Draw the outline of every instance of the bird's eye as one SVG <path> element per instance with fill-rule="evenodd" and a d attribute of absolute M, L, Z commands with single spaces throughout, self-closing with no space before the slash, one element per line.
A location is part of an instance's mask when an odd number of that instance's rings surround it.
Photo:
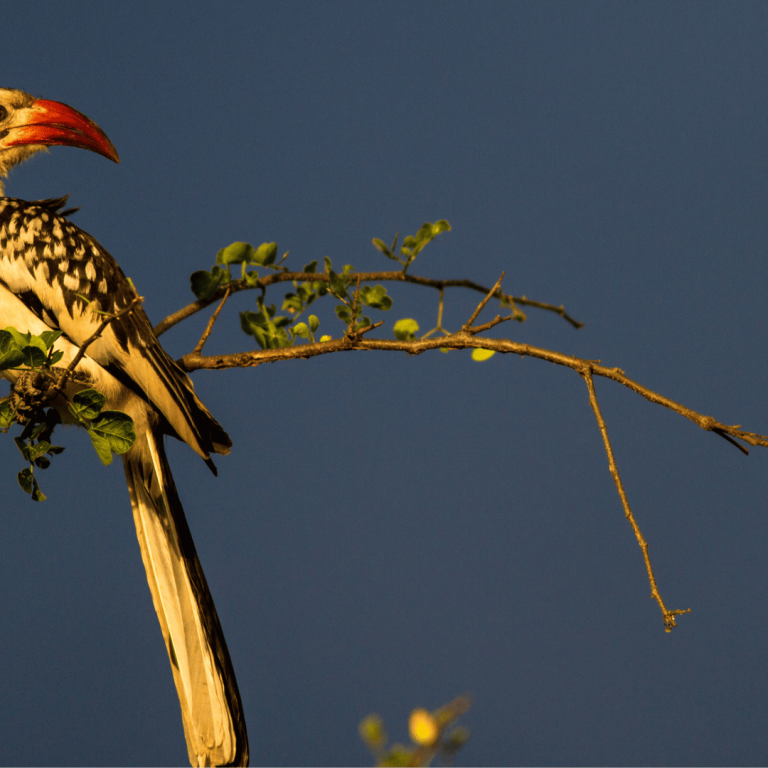
<path fill-rule="evenodd" d="M 2 105 L 0 105 L 0 122 L 4 121 L 8 115 L 8 111 L 6 107 Z"/>

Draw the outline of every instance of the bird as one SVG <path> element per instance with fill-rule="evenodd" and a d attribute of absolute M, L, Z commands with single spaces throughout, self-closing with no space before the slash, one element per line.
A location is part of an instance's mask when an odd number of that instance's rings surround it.
<path fill-rule="evenodd" d="M 74 420 L 67 405 L 78 392 L 91 387 L 106 396 L 106 408 L 126 412 L 134 422 L 136 441 L 122 457 L 142 559 L 173 672 L 191 766 L 248 765 L 249 746 L 242 703 L 227 645 L 166 457 L 163 439 L 168 435 L 186 443 L 216 472 L 210 454 L 228 454 L 232 441 L 196 395 L 190 378 L 162 348 L 140 303 L 135 288 L 115 260 L 95 239 L 70 221 L 65 198 L 25 201 L 5 196 L 4 181 L 13 167 L 51 146 L 62 145 L 91 150 L 119 164 L 119 156 L 111 141 L 96 123 L 67 104 L 35 97 L 17 89 L 0 88 L 0 327 L 38 335 L 46 331 L 61 331 L 54 348 L 64 353 L 60 366 L 68 366 L 107 317 L 113 318 L 98 338 L 89 343 L 73 374 L 50 404 L 66 423 Z M 24 373 L 8 370 L 2 373 L 14 386 Z"/>

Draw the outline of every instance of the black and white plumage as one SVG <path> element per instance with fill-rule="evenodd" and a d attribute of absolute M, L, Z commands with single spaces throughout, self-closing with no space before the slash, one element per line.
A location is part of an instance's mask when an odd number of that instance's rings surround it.
<path fill-rule="evenodd" d="M 169 434 L 186 442 L 214 469 L 210 453 L 229 453 L 230 438 L 196 396 L 190 379 L 162 349 L 141 306 L 109 323 L 102 336 L 91 344 L 64 392 L 52 404 L 66 421 L 72 421 L 66 403 L 78 391 L 92 386 L 106 396 L 107 408 L 126 412 L 135 422 L 137 441 L 123 458 L 139 543 L 155 608 L 167 646 L 180 703 L 191 765 L 248 765 L 248 743 L 241 701 L 225 640 L 172 477 L 163 446 L 163 437 Z M 129 305 L 137 294 L 111 255 L 96 240 L 71 223 L 63 209 L 67 198 L 29 202 L 3 197 L 0 185 L 0 328 L 11 327 L 38 335 L 54 328 L 64 332 L 55 345 L 65 353 L 60 365 L 67 365 L 104 319 L 94 310 L 115 314 Z M 118 162 L 117 154 L 108 138 L 92 121 L 66 105 L 34 98 L 17 90 L 0 89 L 0 180 L 15 165 L 53 143 L 90 149 Z M 12 382 L 19 374 L 4 372 Z"/>

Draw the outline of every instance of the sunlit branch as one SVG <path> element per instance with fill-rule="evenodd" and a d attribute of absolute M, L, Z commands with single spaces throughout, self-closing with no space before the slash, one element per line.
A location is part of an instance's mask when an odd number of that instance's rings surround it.
<path fill-rule="evenodd" d="M 286 282 L 309 282 L 318 281 L 329 282 L 328 276 L 324 273 L 281 272 L 260 277 L 258 282 L 250 285 L 241 279 L 230 281 L 226 286 L 220 287 L 210 299 L 195 301 L 168 316 L 154 327 L 157 337 L 175 325 L 223 298 L 228 289 L 230 294 L 255 288 L 265 289 L 271 285 Z M 448 287 L 465 288 L 485 294 L 489 292 L 488 288 L 469 280 L 436 280 L 403 273 L 402 271 L 387 271 L 385 272 L 355 272 L 348 274 L 351 281 L 359 278 L 362 283 L 373 282 L 403 282 L 435 288 L 441 291 Z M 583 328 L 583 323 L 577 321 L 567 314 L 563 306 L 558 306 L 528 299 L 524 296 L 520 297 L 504 294 L 500 290 L 496 293 L 498 299 L 509 302 L 513 307 L 515 303 L 552 312 L 560 316 L 575 328 Z"/>
<path fill-rule="evenodd" d="M 676 615 L 689 612 L 691 609 L 677 609 L 671 611 L 667 609 L 659 592 L 648 552 L 648 545 L 642 534 L 630 507 L 616 464 L 606 425 L 600 410 L 595 391 L 592 372 L 589 368 L 581 373 L 588 386 L 590 403 L 596 418 L 609 462 L 609 470 L 617 489 L 626 517 L 632 528 L 642 552 L 651 588 L 651 595 L 660 606 L 663 616 L 665 631 L 670 632 L 672 628 L 676 626 Z"/>

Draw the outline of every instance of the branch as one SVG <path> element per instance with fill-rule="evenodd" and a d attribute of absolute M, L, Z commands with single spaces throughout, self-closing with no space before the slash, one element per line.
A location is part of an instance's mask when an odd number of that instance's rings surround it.
<path fill-rule="evenodd" d="M 472 325 L 488 302 L 496 293 L 498 290 L 500 293 L 500 287 L 505 274 L 503 271 L 498 280 L 479 304 L 466 323 L 462 326 L 462 330 L 469 333 L 473 333 Z"/>
<path fill-rule="evenodd" d="M 201 353 L 204 346 L 212 331 L 214 325 L 228 298 L 231 292 L 228 285 L 223 297 L 219 305 L 209 320 L 205 330 L 193 351 L 195 353 Z"/>
<path fill-rule="evenodd" d="M 690 609 L 669 611 L 666 607 L 658 590 L 648 551 L 648 545 L 642 534 L 631 510 L 615 461 L 606 425 L 600 410 L 595 391 L 591 370 L 587 370 L 581 373 L 588 386 L 590 403 L 595 415 L 605 448 L 609 463 L 609 469 L 617 489 L 626 517 L 631 525 L 643 554 L 651 590 L 651 595 L 658 603 L 663 614 L 665 631 L 669 633 L 676 624 L 675 616 L 683 613 L 690 612 Z"/>
<path fill-rule="evenodd" d="M 155 334 L 159 336 L 175 325 L 223 298 L 227 290 L 232 294 L 245 290 L 256 288 L 264 289 L 273 284 L 295 281 L 307 282 L 318 281 L 329 282 L 328 276 L 324 273 L 279 272 L 260 278 L 253 286 L 240 279 L 230 281 L 226 287 L 220 287 L 210 299 L 195 301 L 171 314 L 154 327 Z M 366 272 L 350 273 L 349 277 L 353 279 L 359 278 L 361 282 L 379 282 L 390 281 L 412 283 L 442 290 L 448 287 L 462 287 L 485 294 L 489 292 L 488 288 L 469 280 L 436 280 L 405 274 L 401 271 L 388 271 L 384 272 Z M 499 298 L 510 302 L 533 307 L 557 314 L 577 329 L 583 327 L 583 323 L 577 321 L 568 315 L 563 307 L 527 299 L 525 296 L 517 297 L 499 292 Z"/>
<path fill-rule="evenodd" d="M 703 429 L 724 438 L 746 453 L 746 449 L 733 438 L 737 438 L 751 445 L 768 447 L 768 436 L 744 431 L 738 427 L 722 424 L 711 417 L 700 414 L 647 388 L 627 377 L 621 369 L 603 366 L 597 361 L 588 360 L 504 339 L 494 339 L 472 335 L 478 329 L 464 330 L 441 338 L 411 340 L 366 339 L 361 336 L 373 326 L 354 334 L 347 334 L 340 339 L 283 348 L 213 356 L 204 356 L 194 352 L 184 356 L 178 362 L 185 371 L 257 366 L 263 363 L 292 359 L 307 359 L 318 355 L 344 351 L 365 350 L 399 351 L 414 355 L 433 349 L 477 348 L 532 357 L 571 368 L 584 378 L 587 383 L 590 401 L 602 436 L 609 462 L 609 468 L 617 488 L 625 513 L 641 548 L 651 588 L 652 597 L 658 602 L 663 614 L 665 631 L 669 632 L 676 624 L 675 617 L 690 610 L 667 610 L 656 584 L 648 552 L 648 546 L 631 511 L 616 465 L 606 426 L 598 405 L 593 382 L 594 374 L 610 379 L 628 388 L 655 404 L 663 406 L 689 419 Z M 498 318 L 487 326 L 507 318 Z"/>
<path fill-rule="evenodd" d="M 435 349 L 447 348 L 452 349 L 479 348 L 530 357 L 571 368 L 582 376 L 587 371 L 619 383 L 653 403 L 668 408 L 693 422 L 702 429 L 737 438 L 751 445 L 768 447 L 768 436 L 740 430 L 738 426 L 730 426 L 719 422 L 712 417 L 701 414 L 655 392 L 629 378 L 621 369 L 602 366 L 596 362 L 514 341 L 470 335 L 462 330 L 444 337 L 412 340 L 366 339 L 346 337 L 330 341 L 296 345 L 291 347 L 211 356 L 189 353 L 177 362 L 187 372 L 203 369 L 208 370 L 255 366 L 290 359 L 306 359 L 319 355 L 343 351 L 360 350 L 398 351 L 416 355 Z"/>

